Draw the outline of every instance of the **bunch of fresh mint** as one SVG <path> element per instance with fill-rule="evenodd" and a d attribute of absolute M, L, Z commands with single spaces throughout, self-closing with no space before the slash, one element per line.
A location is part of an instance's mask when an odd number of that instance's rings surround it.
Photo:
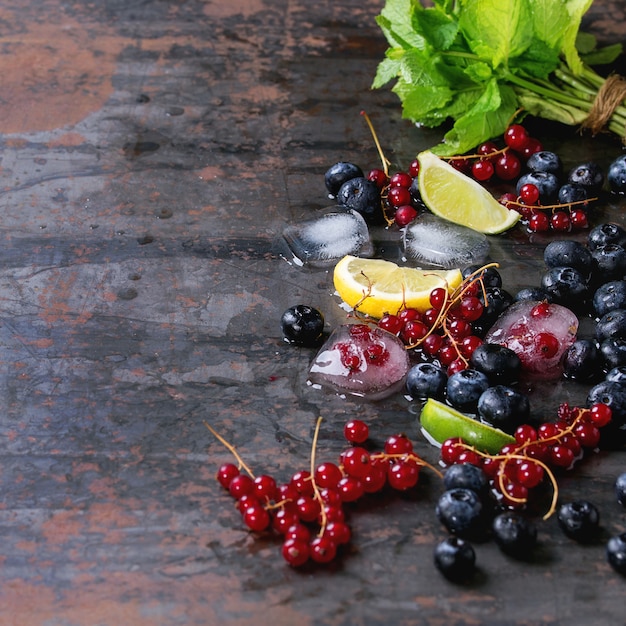
<path fill-rule="evenodd" d="M 592 65 L 612 63 L 622 51 L 620 43 L 599 49 L 593 36 L 580 31 L 581 20 L 593 0 L 433 0 L 427 8 L 417 0 L 388 0 L 376 21 L 390 44 L 385 58 L 379 65 L 372 87 L 379 88 L 395 79 L 393 90 L 401 100 L 404 117 L 427 127 L 436 127 L 450 119 L 455 123 L 434 151 L 441 155 L 462 154 L 488 139 L 502 135 L 508 124 L 528 114 L 573 125 L 583 124 L 587 120 L 597 95 L 606 80 L 591 69 Z M 626 109 L 623 99 L 603 126 L 622 137 L 626 136 Z"/>

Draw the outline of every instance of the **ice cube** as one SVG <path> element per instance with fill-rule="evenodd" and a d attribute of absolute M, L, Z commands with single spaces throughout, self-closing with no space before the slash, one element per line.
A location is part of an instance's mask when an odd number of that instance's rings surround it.
<path fill-rule="evenodd" d="M 330 265 L 347 255 L 366 257 L 373 255 L 373 249 L 367 224 L 361 215 L 352 210 L 342 211 L 336 209 L 328 212 L 319 217 L 289 226 L 283 232 L 283 236 L 292 254 L 303 264 L 322 267 Z"/>
<path fill-rule="evenodd" d="M 384 330 L 364 324 L 350 324 L 337 327 L 320 349 L 309 370 L 309 381 L 338 392 L 364 397 L 371 400 L 378 400 L 402 389 L 410 366 L 407 350 L 400 339 Z"/>
<path fill-rule="evenodd" d="M 521 301 L 512 305 L 498 318 L 485 337 L 486 342 L 503 345 L 514 351 L 520 359 L 524 371 L 534 377 L 549 380 L 560 378 L 562 371 L 562 359 L 564 352 L 575 342 L 579 323 L 576 315 L 564 306 L 536 301 Z"/>
<path fill-rule="evenodd" d="M 489 243 L 485 235 L 466 227 L 449 222 L 429 213 L 424 213 L 419 216 L 404 229 L 403 244 L 406 256 L 421 263 L 448 269 L 484 262 L 489 254 Z"/>

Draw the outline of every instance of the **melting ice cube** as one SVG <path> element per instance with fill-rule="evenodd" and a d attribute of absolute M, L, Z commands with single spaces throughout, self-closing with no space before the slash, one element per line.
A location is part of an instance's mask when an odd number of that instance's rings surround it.
<path fill-rule="evenodd" d="M 295 258 L 299 259 L 302 263 L 317 266 L 326 266 L 334 263 L 346 255 L 352 255 L 365 257 L 373 255 L 373 249 L 367 224 L 361 215 L 354 211 L 339 211 L 335 210 L 326 213 L 320 217 L 287 227 L 283 232 L 283 236 Z"/>
<path fill-rule="evenodd" d="M 408 257 L 420 262 L 447 269 L 465 266 L 483 262 L 489 256 L 489 243 L 485 235 L 466 227 L 449 222 L 431 214 L 423 213 L 406 227 L 403 238 L 405 253 Z"/>
<path fill-rule="evenodd" d="M 381 399 L 401 389 L 410 366 L 407 350 L 401 340 L 384 330 L 364 324 L 339 325 L 333 332 L 317 354 L 309 370 L 309 379 L 311 383 L 331 388 L 335 391 L 364 397 L 371 400 Z"/>
<path fill-rule="evenodd" d="M 525 371 L 535 377 L 547 380 L 559 378 L 563 372 L 561 363 L 564 352 L 575 342 L 578 328 L 578 318 L 573 312 L 564 306 L 536 301 L 522 301 L 512 305 L 498 318 L 485 337 L 485 341 L 506 346 L 517 354 Z"/>

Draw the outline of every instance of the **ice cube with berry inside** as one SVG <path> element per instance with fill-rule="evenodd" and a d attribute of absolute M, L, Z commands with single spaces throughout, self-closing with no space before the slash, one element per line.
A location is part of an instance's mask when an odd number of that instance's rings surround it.
<path fill-rule="evenodd" d="M 329 388 L 337 392 L 364 397 L 373 400 L 383 398 L 401 389 L 410 366 L 408 354 L 402 341 L 397 337 L 382 329 L 364 324 L 349 324 L 338 326 L 318 352 L 309 370 L 309 379 L 310 383 Z"/>
<path fill-rule="evenodd" d="M 575 341 L 578 328 L 578 318 L 573 312 L 564 306 L 543 301 L 522 301 L 512 305 L 498 318 L 485 337 L 486 342 L 499 344 L 507 347 L 517 354 L 522 364 L 522 370 L 533 377 L 548 380 L 559 378 L 562 373 L 562 358 L 564 353 Z"/>

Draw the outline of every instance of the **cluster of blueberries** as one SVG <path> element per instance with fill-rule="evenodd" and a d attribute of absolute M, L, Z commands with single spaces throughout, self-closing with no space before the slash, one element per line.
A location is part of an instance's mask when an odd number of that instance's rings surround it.
<path fill-rule="evenodd" d="M 489 495 L 488 481 L 482 469 L 470 464 L 451 465 L 444 475 L 444 491 L 437 502 L 436 515 L 450 535 L 436 546 L 434 554 L 435 565 L 447 578 L 458 582 L 468 580 L 475 570 L 476 553 L 472 544 L 473 540 L 482 541 L 491 537 L 504 553 L 515 558 L 530 559 L 537 541 L 537 528 L 529 518 L 520 513 L 513 511 L 495 513 L 492 501 Z M 576 500 L 561 504 L 557 510 L 558 525 L 567 537 L 580 543 L 587 543 L 597 540 L 600 517 L 598 509 L 589 500 Z M 616 571 L 626 575 L 626 532 L 610 538 L 606 546 L 607 560 Z M 626 507 L 626 472 L 617 478 L 615 485 L 616 496 L 619 503 Z"/>

